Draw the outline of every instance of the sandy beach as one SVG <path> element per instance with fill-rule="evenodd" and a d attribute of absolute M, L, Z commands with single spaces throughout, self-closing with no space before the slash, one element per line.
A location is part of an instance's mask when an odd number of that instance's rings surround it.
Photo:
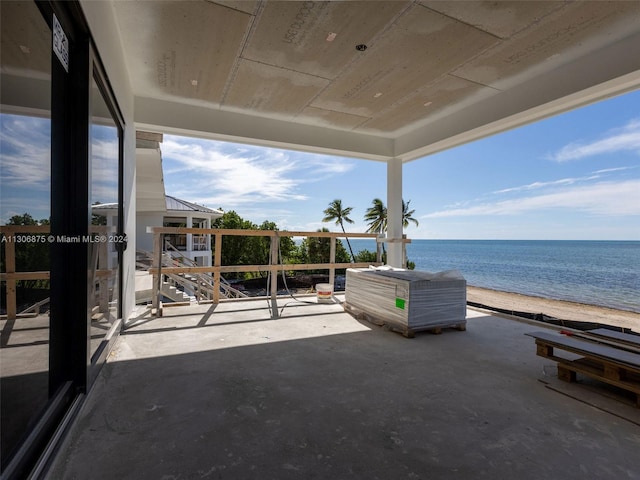
<path fill-rule="evenodd" d="M 555 300 L 487 289 L 471 286 L 467 286 L 467 301 L 481 304 L 496 308 L 535 313 L 540 313 L 560 319 L 584 322 L 595 322 L 625 328 L 629 328 L 636 332 L 640 333 L 640 313 L 565 301 Z"/>

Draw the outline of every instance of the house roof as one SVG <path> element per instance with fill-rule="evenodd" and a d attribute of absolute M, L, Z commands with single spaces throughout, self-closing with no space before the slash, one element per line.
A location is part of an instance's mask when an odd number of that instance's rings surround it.
<path fill-rule="evenodd" d="M 167 211 L 171 212 L 175 211 L 190 212 L 200 212 L 219 216 L 223 215 L 223 211 L 216 209 L 212 209 L 207 207 L 183 200 L 177 198 L 166 194 L 166 207 Z"/>
<path fill-rule="evenodd" d="M 171 196 L 165 195 L 166 212 L 198 212 L 216 216 L 216 217 L 221 216 L 225 213 L 217 209 L 213 209 Z M 92 205 L 92 211 L 113 211 L 117 209 L 117 203 L 103 203 L 101 204 Z"/>

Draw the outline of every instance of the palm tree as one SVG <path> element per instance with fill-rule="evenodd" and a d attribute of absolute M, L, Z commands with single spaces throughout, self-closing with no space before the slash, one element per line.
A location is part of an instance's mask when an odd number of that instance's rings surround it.
<path fill-rule="evenodd" d="M 381 199 L 376 198 L 372 202 L 372 206 L 365 213 L 364 219 L 369 222 L 369 227 L 366 231 L 370 233 L 383 233 L 387 231 L 387 209 Z M 402 203 L 403 221 L 403 228 L 407 228 L 411 222 L 418 226 L 419 224 L 418 220 L 412 217 L 415 211 L 416 210 L 409 210 L 410 200 L 406 202 L 403 199 Z"/>
<path fill-rule="evenodd" d="M 382 200 L 376 197 L 372 202 L 372 206 L 366 212 L 364 218 L 368 222 L 369 228 L 365 231 L 368 233 L 376 233 L 380 235 L 386 231 L 387 227 L 387 210 Z M 386 254 L 385 244 L 381 243 L 383 256 Z M 377 244 L 375 248 L 379 249 L 380 244 Z"/>
<path fill-rule="evenodd" d="M 366 212 L 364 218 L 368 222 L 369 228 L 365 231 L 368 233 L 376 233 L 381 234 L 385 232 L 387 227 L 387 210 L 382 200 L 376 197 L 372 202 L 372 206 Z"/>
<path fill-rule="evenodd" d="M 403 210 L 402 208 L 403 214 L 402 213 L 403 223 L 403 228 L 407 228 L 408 227 L 410 222 L 413 222 L 416 226 L 420 226 L 418 220 L 415 219 L 411 216 L 414 214 L 415 210 L 413 210 L 409 211 L 409 205 L 411 200 L 410 200 L 405 203 L 404 199 L 402 202 Z"/>
<path fill-rule="evenodd" d="M 335 199 L 330 203 L 328 208 L 323 211 L 325 217 L 321 220 L 324 222 L 328 222 L 335 221 L 335 224 L 341 226 L 343 233 L 347 234 L 344 227 L 344 222 L 353 224 L 355 222 L 348 217 L 353 208 L 349 207 L 343 208 L 342 203 L 340 199 Z M 347 242 L 353 262 L 355 262 L 355 257 L 352 250 L 348 237 L 346 237 Z"/>

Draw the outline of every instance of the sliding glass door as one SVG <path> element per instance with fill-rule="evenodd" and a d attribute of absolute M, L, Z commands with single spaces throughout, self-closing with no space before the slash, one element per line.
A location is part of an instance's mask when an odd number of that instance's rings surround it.
<path fill-rule="evenodd" d="M 49 227 L 51 212 L 51 96 L 52 31 L 34 2 L 0 2 L 2 76 L 0 84 L 0 223 L 2 230 L 0 249 L 2 280 L 0 290 L 0 396 L 0 454 L 3 470 L 46 407 L 49 397 L 50 290 L 49 285 L 50 255 Z"/>
<path fill-rule="evenodd" d="M 122 125 L 109 94 L 100 71 L 97 67 L 91 80 L 90 127 L 89 180 L 91 215 L 88 275 L 89 273 L 90 304 L 89 321 L 91 332 L 91 354 L 92 364 L 98 363 L 113 329 L 118 327 L 118 322 L 121 318 L 120 273 L 121 253 L 126 243 L 122 225 L 121 177 Z"/>
<path fill-rule="evenodd" d="M 0 123 L 0 404 L 0 471 L 9 478 L 24 478 L 42 459 L 43 451 L 56 431 L 77 407 L 95 379 L 121 324 L 121 256 L 126 245 L 122 220 L 122 187 L 123 121 L 78 2 L 14 2 L 0 1 L 1 36 Z"/>

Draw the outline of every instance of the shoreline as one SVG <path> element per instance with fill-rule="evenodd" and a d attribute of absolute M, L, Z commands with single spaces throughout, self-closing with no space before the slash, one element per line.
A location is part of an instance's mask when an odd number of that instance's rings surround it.
<path fill-rule="evenodd" d="M 568 301 L 551 299 L 495 290 L 467 285 L 467 301 L 501 309 L 534 313 L 540 313 L 560 319 L 582 322 L 591 322 L 604 324 L 622 328 L 628 328 L 640 334 L 640 313 Z"/>

